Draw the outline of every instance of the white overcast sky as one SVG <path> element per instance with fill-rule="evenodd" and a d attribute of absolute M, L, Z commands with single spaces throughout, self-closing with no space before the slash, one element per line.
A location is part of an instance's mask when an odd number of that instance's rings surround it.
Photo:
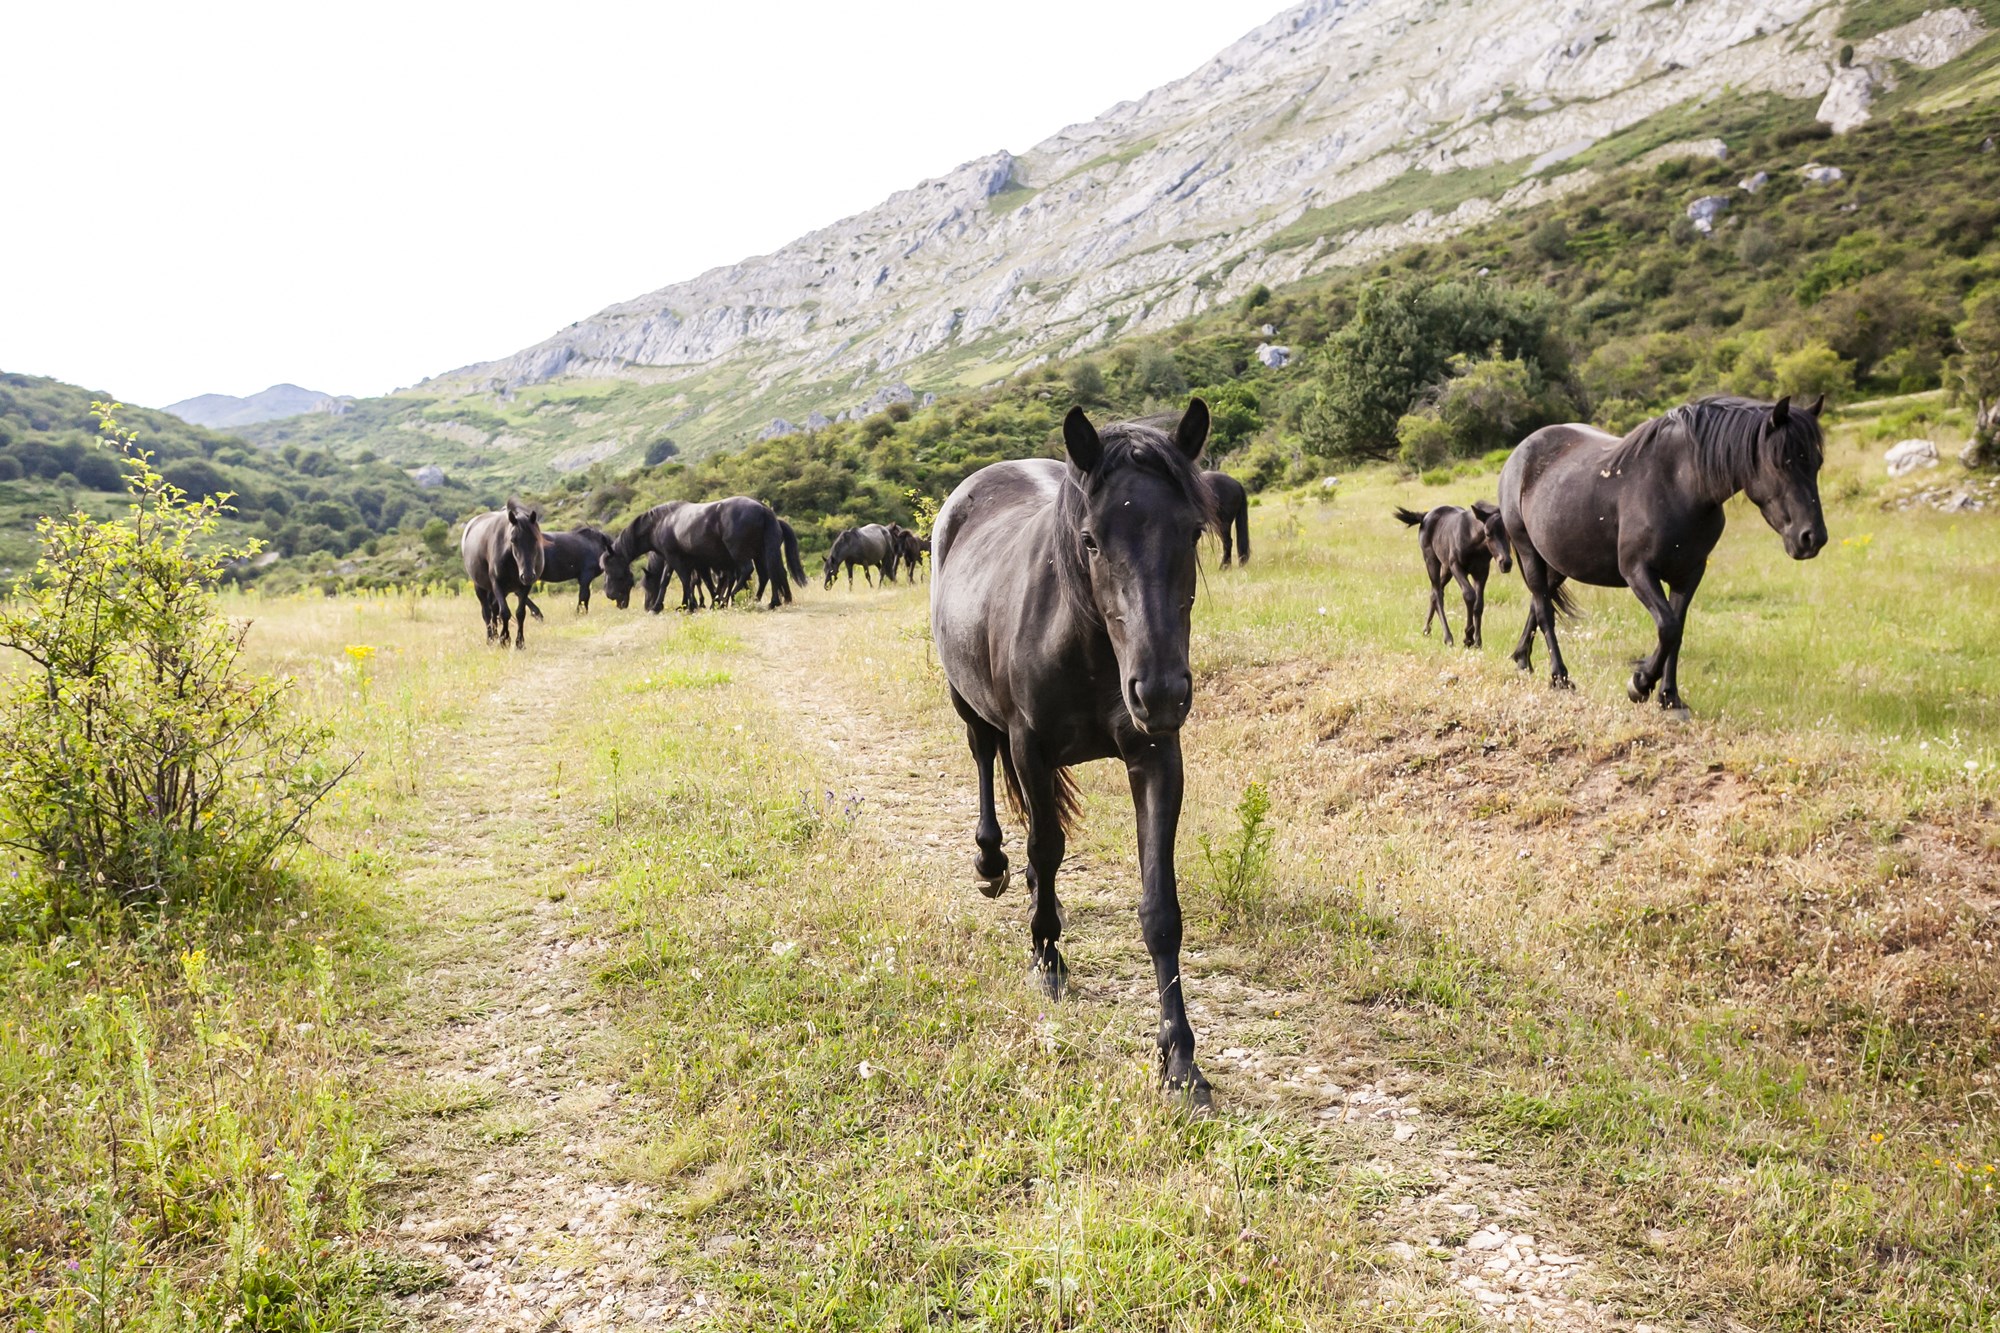
<path fill-rule="evenodd" d="M 54 376 L 151 406 L 210 391 L 244 395 L 285 380 L 330 393 L 373 394 L 523 347 L 604 306 L 782 243 L 995 148 L 1020 149 L 1186 72 L 1282 8 L 1283 0 L 856 0 L 850 3 L 544 3 L 114 4 L 61 0 L 7 5 L 0 27 L 0 156 L 10 188 L 0 210 L 0 369 Z"/>

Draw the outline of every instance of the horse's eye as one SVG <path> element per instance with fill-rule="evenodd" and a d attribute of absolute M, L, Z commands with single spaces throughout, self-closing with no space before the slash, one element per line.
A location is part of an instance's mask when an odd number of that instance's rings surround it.
<path fill-rule="evenodd" d="M 1098 544 L 1094 536 L 1087 532 L 1082 534 L 1082 542 L 1085 549 L 1092 554 L 1098 553 Z"/>

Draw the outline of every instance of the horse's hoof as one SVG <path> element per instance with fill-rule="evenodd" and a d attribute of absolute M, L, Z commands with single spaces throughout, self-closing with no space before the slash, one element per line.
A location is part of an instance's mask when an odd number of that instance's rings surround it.
<path fill-rule="evenodd" d="M 1003 870 L 997 877 L 980 879 L 977 883 L 978 890 L 988 899 L 997 899 L 1007 891 L 1010 883 L 1010 873 Z"/>
<path fill-rule="evenodd" d="M 1563 691 L 1574 691 L 1575 687 L 1573 682 L 1566 674 L 1551 677 L 1550 685 L 1552 689 Z"/>
<path fill-rule="evenodd" d="M 1514 654 L 1511 658 L 1518 671 L 1525 673 L 1533 673 L 1532 660 Z"/>
<path fill-rule="evenodd" d="M 1635 673 L 1628 682 L 1627 692 L 1629 701 L 1636 703 L 1643 703 L 1651 695 L 1651 686 L 1644 683 L 1640 675 Z M 1666 703 L 1663 697 L 1662 704 Z"/>
<path fill-rule="evenodd" d="M 1215 1103 L 1212 1087 L 1196 1065 L 1190 1060 L 1182 1071 L 1168 1073 L 1162 1080 L 1164 1090 L 1169 1098 L 1193 1116 L 1206 1116 L 1214 1113 Z"/>
<path fill-rule="evenodd" d="M 1691 710 L 1678 696 L 1662 693 L 1659 700 L 1660 708 L 1676 721 L 1691 721 Z"/>
<path fill-rule="evenodd" d="M 1038 981 L 1046 998 L 1051 1001 L 1061 1001 L 1067 989 L 1068 969 L 1060 954 L 1054 947 L 1050 946 L 1042 957 L 1036 959 L 1031 970 L 1034 979 Z"/>

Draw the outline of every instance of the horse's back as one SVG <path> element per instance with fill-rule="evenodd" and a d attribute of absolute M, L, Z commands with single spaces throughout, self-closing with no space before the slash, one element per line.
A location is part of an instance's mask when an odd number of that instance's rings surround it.
<path fill-rule="evenodd" d="M 1521 510 L 1522 499 L 1551 473 L 1565 471 L 1598 459 L 1619 442 L 1619 437 L 1584 423 L 1565 423 L 1545 427 L 1529 435 L 1511 452 L 1502 470 L 1499 485 L 1501 509 L 1511 528 Z"/>
<path fill-rule="evenodd" d="M 1050 459 L 1028 459 L 997 463 L 981 469 L 959 485 L 941 508 L 933 527 L 932 554 L 934 579 L 941 579 L 954 550 L 968 541 L 975 546 L 1005 545 L 1009 537 L 1020 538 L 1020 520 L 1054 503 L 1065 481 L 1066 463 Z M 934 598 L 940 584 L 933 582 Z"/>
<path fill-rule="evenodd" d="M 476 584 L 489 587 L 493 585 L 495 560 L 500 542 L 495 526 L 505 521 L 505 515 L 497 510 L 475 516 L 467 522 L 461 534 L 461 550 L 462 562 L 469 576 Z"/>
<path fill-rule="evenodd" d="M 1239 511 L 1247 507 L 1247 490 L 1240 481 L 1225 472 L 1210 469 L 1202 474 L 1202 479 L 1209 491 L 1219 519 L 1225 523 Z"/>

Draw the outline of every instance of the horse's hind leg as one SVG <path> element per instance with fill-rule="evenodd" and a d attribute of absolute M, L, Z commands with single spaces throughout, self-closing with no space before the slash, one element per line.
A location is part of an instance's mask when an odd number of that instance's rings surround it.
<path fill-rule="evenodd" d="M 979 851 L 974 864 L 981 892 L 989 898 L 996 898 L 1006 891 L 1008 880 L 1008 861 L 1002 849 L 1002 833 L 997 816 L 994 785 L 994 769 L 1003 735 L 975 714 L 954 689 L 950 694 L 955 708 L 966 723 L 968 743 L 973 755 L 978 782 L 978 815 L 974 840 Z"/>
<path fill-rule="evenodd" d="M 1010 745 L 1010 757 L 1028 812 L 1028 884 L 1034 899 L 1031 925 L 1033 966 L 1049 999 L 1061 999 L 1067 984 L 1067 968 L 1057 945 L 1063 929 L 1063 913 L 1056 891 L 1056 877 L 1067 846 L 1058 789 L 1059 771 L 1045 761 L 1031 737 L 1021 734 Z"/>

